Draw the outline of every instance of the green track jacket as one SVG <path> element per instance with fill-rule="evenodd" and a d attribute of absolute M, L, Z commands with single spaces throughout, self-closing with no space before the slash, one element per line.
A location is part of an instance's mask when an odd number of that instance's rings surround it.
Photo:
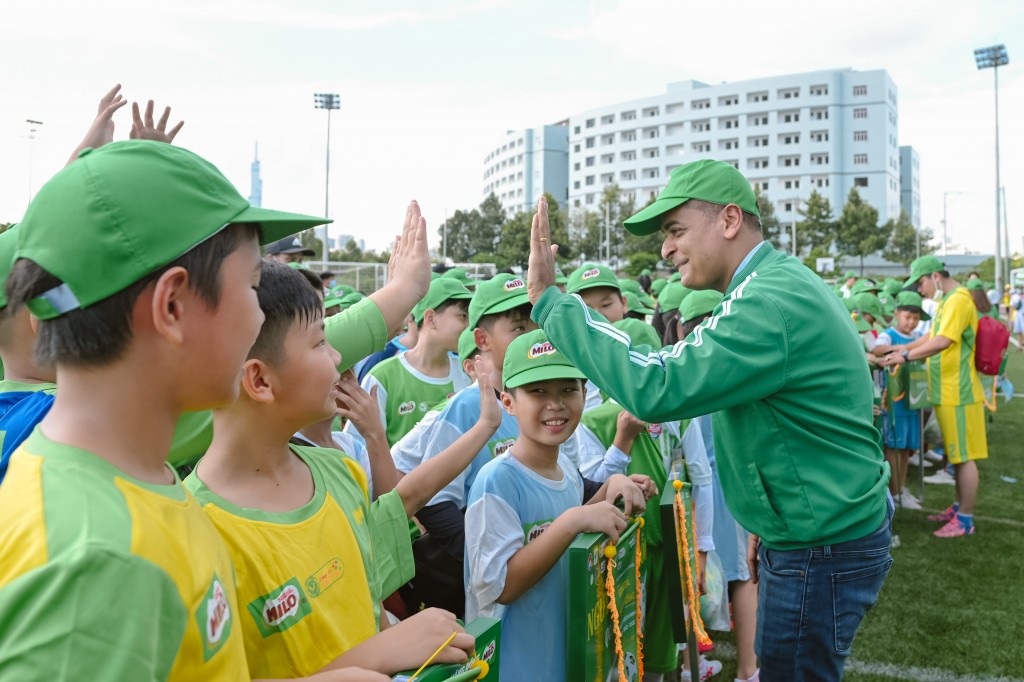
<path fill-rule="evenodd" d="M 889 474 L 872 421 L 873 388 L 863 349 L 844 306 L 818 276 L 797 260 L 765 244 L 736 277 L 712 315 L 677 345 L 659 350 L 630 344 L 630 338 L 584 304 L 579 296 L 563 294 L 551 286 L 535 305 L 533 316 L 555 346 L 605 392 L 636 416 L 655 423 L 712 414 L 718 467 L 727 506 L 742 526 L 760 537 L 767 547 L 782 550 L 831 545 L 864 537 L 878 529 L 884 521 Z"/>

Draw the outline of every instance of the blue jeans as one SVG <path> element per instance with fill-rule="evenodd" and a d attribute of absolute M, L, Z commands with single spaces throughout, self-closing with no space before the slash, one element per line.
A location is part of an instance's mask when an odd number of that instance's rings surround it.
<path fill-rule="evenodd" d="M 890 552 L 892 505 L 887 503 L 886 519 L 878 530 L 863 538 L 835 545 L 796 550 L 782 551 L 759 547 L 759 587 L 755 649 L 760 659 L 762 682 L 795 682 L 841 680 L 846 659 L 865 613 L 873 607 L 892 563 Z"/>

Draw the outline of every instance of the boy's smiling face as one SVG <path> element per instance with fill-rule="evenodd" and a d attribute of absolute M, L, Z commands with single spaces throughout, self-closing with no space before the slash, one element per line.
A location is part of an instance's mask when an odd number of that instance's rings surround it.
<path fill-rule="evenodd" d="M 557 447 L 566 441 L 577 428 L 582 415 L 585 399 L 584 383 L 578 379 L 551 379 L 527 384 L 502 393 L 502 403 L 508 413 L 517 419 L 521 438 L 542 446 Z"/>
<path fill-rule="evenodd" d="M 613 323 L 621 320 L 625 317 L 627 310 L 625 300 L 620 291 L 612 287 L 605 287 L 601 286 L 582 290 L 579 294 L 588 307 L 602 314 L 608 321 Z"/>

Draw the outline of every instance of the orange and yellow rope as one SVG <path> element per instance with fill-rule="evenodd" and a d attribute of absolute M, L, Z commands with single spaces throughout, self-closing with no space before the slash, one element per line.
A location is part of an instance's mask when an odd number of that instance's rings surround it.
<path fill-rule="evenodd" d="M 681 581 L 684 581 L 683 590 L 690 613 L 693 630 L 699 645 L 708 646 L 712 642 L 706 633 L 700 614 L 700 607 L 694 586 L 694 578 L 690 560 L 689 544 L 686 531 L 686 510 L 681 497 L 682 481 L 678 480 L 672 481 L 676 492 L 674 501 L 677 513 L 676 534 Z"/>
<path fill-rule="evenodd" d="M 629 682 L 625 670 L 625 654 L 622 642 L 622 633 L 620 623 L 620 617 L 615 595 L 614 569 L 617 565 L 614 559 L 617 552 L 615 545 L 609 544 L 604 548 L 604 554 L 607 560 L 607 572 L 605 580 L 605 588 L 608 599 L 608 608 L 612 616 L 612 620 L 619 682 Z M 640 517 L 636 535 L 635 574 L 636 627 L 637 639 L 637 660 L 638 680 L 642 680 L 644 673 L 643 648 L 643 617 L 642 606 L 643 596 L 641 572 L 642 553 L 641 542 L 641 530 L 645 521 Z"/>
<path fill-rule="evenodd" d="M 640 516 L 637 530 L 635 564 L 636 621 L 638 672 L 637 680 L 643 680 L 644 672 L 643 640 L 644 630 L 643 608 L 644 594 L 642 587 L 641 566 L 642 562 L 641 531 L 646 521 Z"/>

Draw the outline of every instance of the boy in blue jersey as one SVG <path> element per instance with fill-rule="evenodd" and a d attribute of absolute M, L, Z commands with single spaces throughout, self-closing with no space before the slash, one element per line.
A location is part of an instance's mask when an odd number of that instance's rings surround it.
<path fill-rule="evenodd" d="M 500 677 L 511 680 L 538 679 L 552 681 L 565 680 L 568 568 L 566 550 L 578 534 L 586 532 L 606 532 L 614 543 L 627 525 L 626 516 L 611 503 L 622 496 L 627 510 L 642 511 L 645 505 L 640 489 L 624 475 L 614 475 L 584 504 L 584 479 L 572 462 L 559 450 L 580 423 L 584 405 L 584 375 L 551 345 L 543 331 L 537 330 L 513 340 L 504 357 L 502 407 L 519 421 L 519 436 L 509 450 L 483 466 L 473 484 L 466 513 L 466 556 L 464 565 L 467 619 L 482 615 L 502 618 Z"/>

